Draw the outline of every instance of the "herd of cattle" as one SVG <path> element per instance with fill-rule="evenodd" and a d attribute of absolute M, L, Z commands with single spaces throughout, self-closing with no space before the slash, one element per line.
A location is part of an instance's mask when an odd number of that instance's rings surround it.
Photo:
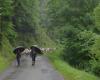
<path fill-rule="evenodd" d="M 51 52 L 57 49 L 55 48 L 40 48 L 40 49 L 44 54 L 47 53 Z M 27 48 L 21 53 L 25 54 L 29 54 L 31 51 L 31 50 Z"/>
<path fill-rule="evenodd" d="M 56 50 L 56 48 L 40 48 L 42 52 L 46 53 Z"/>

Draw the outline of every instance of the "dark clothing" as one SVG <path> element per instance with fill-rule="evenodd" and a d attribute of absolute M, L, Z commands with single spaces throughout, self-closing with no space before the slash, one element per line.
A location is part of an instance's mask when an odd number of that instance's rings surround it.
<path fill-rule="evenodd" d="M 18 53 L 17 52 L 16 57 L 20 58 L 22 56 L 20 55 L 22 54 Z"/>
<path fill-rule="evenodd" d="M 17 65 L 20 66 L 20 62 L 21 54 L 19 53 L 16 54 Z"/>
<path fill-rule="evenodd" d="M 35 63 L 36 58 L 37 54 L 34 48 L 32 48 L 31 51 L 30 55 L 32 59 L 32 65 L 36 64 Z"/>
<path fill-rule="evenodd" d="M 36 59 L 36 55 L 35 53 L 32 57 L 32 61 L 35 61 Z"/>
<path fill-rule="evenodd" d="M 20 67 L 20 58 L 18 57 L 16 57 L 18 67 L 19 65 Z"/>
<path fill-rule="evenodd" d="M 34 49 L 32 49 L 30 55 L 32 57 L 32 61 L 35 61 L 36 55 L 37 55 Z"/>

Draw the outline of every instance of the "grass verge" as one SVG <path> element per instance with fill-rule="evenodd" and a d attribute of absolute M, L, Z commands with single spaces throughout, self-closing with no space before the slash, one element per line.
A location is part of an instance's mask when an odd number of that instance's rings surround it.
<path fill-rule="evenodd" d="M 14 59 L 15 58 L 13 52 L 12 51 L 13 49 L 9 41 L 6 37 L 4 37 L 2 43 L 2 49 L 0 49 L 0 73 L 4 71 L 11 63 Z"/>
<path fill-rule="evenodd" d="M 9 65 L 7 61 L 2 57 L 0 55 L 0 73 L 5 70 L 8 65 Z"/>
<path fill-rule="evenodd" d="M 87 73 L 87 72 L 76 69 L 72 67 L 68 64 L 62 60 L 60 59 L 59 55 L 61 52 L 61 50 L 59 50 L 54 52 L 53 52 L 47 55 L 56 69 L 64 76 L 64 80 L 100 80 L 100 79 L 92 74 Z"/>

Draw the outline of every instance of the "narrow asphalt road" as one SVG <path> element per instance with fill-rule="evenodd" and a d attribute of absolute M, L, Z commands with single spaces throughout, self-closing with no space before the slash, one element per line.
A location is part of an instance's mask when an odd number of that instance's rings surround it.
<path fill-rule="evenodd" d="M 22 60 L 20 61 L 22 62 L 20 67 L 19 68 L 15 66 L 15 62 L 12 67 L 13 68 L 11 68 L 6 71 L 5 72 L 4 74 L 0 76 L 0 80 L 64 80 L 62 76 L 60 75 L 62 74 L 57 73 L 59 72 L 55 70 L 50 63 L 47 57 L 43 56 L 39 56 L 36 58 L 36 62 L 35 66 L 31 66 L 31 58 L 28 56 L 23 56 Z"/>

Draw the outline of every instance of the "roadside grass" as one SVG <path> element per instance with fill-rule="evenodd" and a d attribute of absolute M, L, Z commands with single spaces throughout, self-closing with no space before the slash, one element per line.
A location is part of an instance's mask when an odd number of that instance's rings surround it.
<path fill-rule="evenodd" d="M 2 49 L 0 49 L 0 73 L 2 73 L 11 63 L 14 59 L 15 57 L 12 51 L 13 50 L 12 45 L 11 47 L 9 40 L 8 42 L 7 38 L 4 37 L 3 39 L 4 39 L 2 42 Z"/>
<path fill-rule="evenodd" d="M 8 65 L 8 63 L 4 58 L 0 56 L 0 73 L 5 70 Z"/>
<path fill-rule="evenodd" d="M 47 54 L 47 55 L 51 61 L 54 67 L 64 76 L 64 80 L 100 80 L 100 79 L 92 74 L 87 73 L 87 72 L 76 69 L 72 67 L 67 63 L 60 59 L 59 54 L 60 56 L 61 50 L 57 50 L 59 51 L 55 51 L 51 53 Z"/>

